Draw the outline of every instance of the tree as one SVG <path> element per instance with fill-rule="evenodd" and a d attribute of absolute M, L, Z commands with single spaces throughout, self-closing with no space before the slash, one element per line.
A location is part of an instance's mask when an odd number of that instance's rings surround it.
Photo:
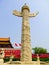
<path fill-rule="evenodd" d="M 35 54 L 43 54 L 47 53 L 47 50 L 45 48 L 39 47 L 34 47 L 36 48 L 31 48 L 33 49 Z"/>

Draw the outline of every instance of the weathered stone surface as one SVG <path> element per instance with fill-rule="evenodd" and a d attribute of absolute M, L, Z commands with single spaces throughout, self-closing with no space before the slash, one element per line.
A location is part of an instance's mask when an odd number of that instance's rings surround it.
<path fill-rule="evenodd" d="M 21 43 L 21 59 L 20 57 L 21 62 L 18 63 L 25 64 L 38 64 L 39 65 L 38 62 L 33 63 L 32 60 L 31 45 L 31 41 L 30 34 L 30 30 L 29 17 L 34 17 L 38 14 L 36 13 L 34 13 L 30 14 L 30 10 L 28 6 L 26 4 L 22 7 L 21 12 L 19 12 L 16 10 L 13 11 L 13 13 L 15 16 L 19 16 L 20 17 L 21 15 L 22 19 L 22 30 Z"/>

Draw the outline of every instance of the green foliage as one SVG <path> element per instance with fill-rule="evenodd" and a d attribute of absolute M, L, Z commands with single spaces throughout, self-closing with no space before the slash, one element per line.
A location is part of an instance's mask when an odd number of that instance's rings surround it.
<path fill-rule="evenodd" d="M 37 61 L 37 58 L 32 58 L 32 61 Z"/>
<path fill-rule="evenodd" d="M 40 61 L 49 61 L 49 58 L 40 58 Z"/>
<path fill-rule="evenodd" d="M 49 58 L 40 58 L 40 61 L 49 61 Z M 8 57 L 6 58 L 4 58 L 4 62 L 7 62 L 11 59 Z M 11 60 L 16 61 L 20 61 L 20 59 L 18 58 L 14 58 Z M 37 58 L 32 58 L 32 61 L 37 61 Z"/>
<path fill-rule="evenodd" d="M 39 47 L 34 47 L 36 48 L 31 48 L 33 49 L 35 54 L 43 54 L 47 53 L 47 50 L 43 48 Z"/>
<path fill-rule="evenodd" d="M 10 59 L 10 57 L 6 57 L 5 59 L 4 57 L 4 62 L 8 62 Z M 13 58 L 12 61 L 20 61 L 20 59 L 18 58 Z"/>
<path fill-rule="evenodd" d="M 4 62 L 8 62 L 10 59 L 11 58 L 8 57 L 4 58 Z"/>
<path fill-rule="evenodd" d="M 38 60 L 43 61 L 49 61 L 49 58 L 41 58 Z M 37 61 L 37 58 L 32 58 L 32 61 Z"/>
<path fill-rule="evenodd" d="M 13 58 L 12 61 L 20 61 L 20 59 L 18 58 Z"/>

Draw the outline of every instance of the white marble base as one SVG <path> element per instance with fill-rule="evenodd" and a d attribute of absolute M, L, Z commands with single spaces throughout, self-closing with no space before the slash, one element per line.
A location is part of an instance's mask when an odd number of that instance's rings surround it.
<path fill-rule="evenodd" d="M 28 62 L 30 61 L 26 62 L 16 61 L 13 62 L 13 60 L 10 64 L 10 62 L 7 64 L 16 65 L 40 65 L 40 62 L 36 61 Z"/>

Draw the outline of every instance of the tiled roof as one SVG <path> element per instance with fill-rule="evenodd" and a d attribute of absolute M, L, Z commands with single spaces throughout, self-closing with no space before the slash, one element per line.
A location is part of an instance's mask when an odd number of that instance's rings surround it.
<path fill-rule="evenodd" d="M 10 38 L 0 38 L 0 41 L 10 41 Z"/>

